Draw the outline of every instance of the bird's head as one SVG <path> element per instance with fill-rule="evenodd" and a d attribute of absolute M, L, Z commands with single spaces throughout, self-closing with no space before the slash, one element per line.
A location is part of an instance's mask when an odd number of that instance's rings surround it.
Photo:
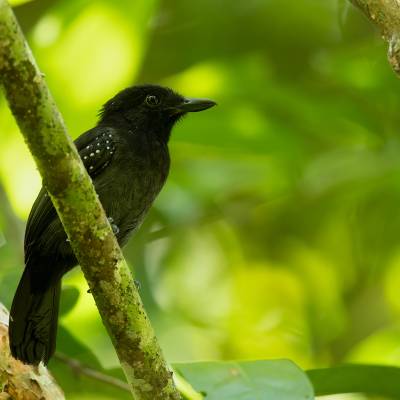
<path fill-rule="evenodd" d="M 165 141 L 168 141 L 171 129 L 176 122 L 184 115 L 189 112 L 196 112 L 208 109 L 216 104 L 215 102 L 207 99 L 186 98 L 170 89 L 165 87 L 147 84 L 149 85 L 132 86 L 123 90 L 107 102 L 104 105 L 100 113 L 100 123 L 105 124 L 127 124 L 155 134 Z"/>

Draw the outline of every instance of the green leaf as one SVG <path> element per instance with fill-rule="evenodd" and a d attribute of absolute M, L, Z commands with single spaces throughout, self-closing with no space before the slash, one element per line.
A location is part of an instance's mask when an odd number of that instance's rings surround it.
<path fill-rule="evenodd" d="M 346 365 L 323 369 L 318 369 L 307 371 L 307 374 L 313 385 L 316 395 L 329 395 L 347 393 L 362 393 L 383 396 L 393 399 L 400 399 L 400 368 L 388 366 L 366 365 L 357 365 Z"/>
<path fill-rule="evenodd" d="M 314 399 L 313 389 L 306 375 L 293 363 L 287 360 L 257 360 L 259 361 L 227 362 L 207 362 L 180 364 L 175 364 L 174 368 L 186 379 L 190 382 L 195 389 L 203 394 L 206 400 L 268 400 L 272 399 L 289 400 L 301 400 Z"/>
<path fill-rule="evenodd" d="M 21 5 L 32 1 L 33 0 L 9 0 L 9 4 L 14 7 L 15 6 Z"/>
<path fill-rule="evenodd" d="M 60 315 L 64 315 L 71 311 L 77 302 L 79 297 L 79 291 L 76 287 L 70 286 L 66 286 L 62 288 L 60 307 Z"/>

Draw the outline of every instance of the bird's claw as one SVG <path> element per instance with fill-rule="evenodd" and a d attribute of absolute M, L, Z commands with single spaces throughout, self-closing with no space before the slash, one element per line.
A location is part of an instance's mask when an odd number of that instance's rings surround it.
<path fill-rule="evenodd" d="M 117 235 L 119 233 L 119 229 L 117 225 L 113 223 L 114 221 L 112 217 L 108 217 L 108 220 L 112 228 L 114 235 Z"/>

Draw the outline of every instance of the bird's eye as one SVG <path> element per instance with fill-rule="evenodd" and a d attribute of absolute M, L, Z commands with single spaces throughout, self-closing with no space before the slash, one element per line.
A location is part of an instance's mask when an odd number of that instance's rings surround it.
<path fill-rule="evenodd" d="M 160 102 L 159 98 L 157 96 L 153 95 L 148 95 L 145 100 L 146 104 L 152 107 L 153 107 L 157 106 Z"/>

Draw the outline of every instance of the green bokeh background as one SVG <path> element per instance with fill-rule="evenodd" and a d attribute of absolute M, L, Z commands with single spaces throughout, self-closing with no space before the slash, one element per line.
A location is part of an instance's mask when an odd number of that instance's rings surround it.
<path fill-rule="evenodd" d="M 204 360 L 289 358 L 304 368 L 328 366 L 348 361 L 400 365 L 400 133 L 400 83 L 387 63 L 385 44 L 360 12 L 341 0 L 201 0 L 92 1 L 80 0 L 37 0 L 14 3 L 15 11 L 73 138 L 94 125 L 99 106 L 121 89 L 135 83 L 152 82 L 170 86 L 185 95 L 209 97 L 217 101 L 219 106 L 206 112 L 187 116 L 174 130 L 170 144 L 172 167 L 170 178 L 141 229 L 124 251 L 141 285 L 141 294 L 169 362 Z M 0 301 L 9 307 L 23 266 L 22 243 L 24 224 L 40 185 L 40 177 L 3 98 L 0 99 Z M 76 269 L 64 279 L 65 291 L 57 350 L 119 377 L 118 362 L 80 271 Z M 68 367 L 55 360 L 49 364 L 69 399 L 101 399 L 130 398 L 124 392 L 73 373 Z M 334 399 L 362 399 L 358 396 L 338 396 Z"/>

